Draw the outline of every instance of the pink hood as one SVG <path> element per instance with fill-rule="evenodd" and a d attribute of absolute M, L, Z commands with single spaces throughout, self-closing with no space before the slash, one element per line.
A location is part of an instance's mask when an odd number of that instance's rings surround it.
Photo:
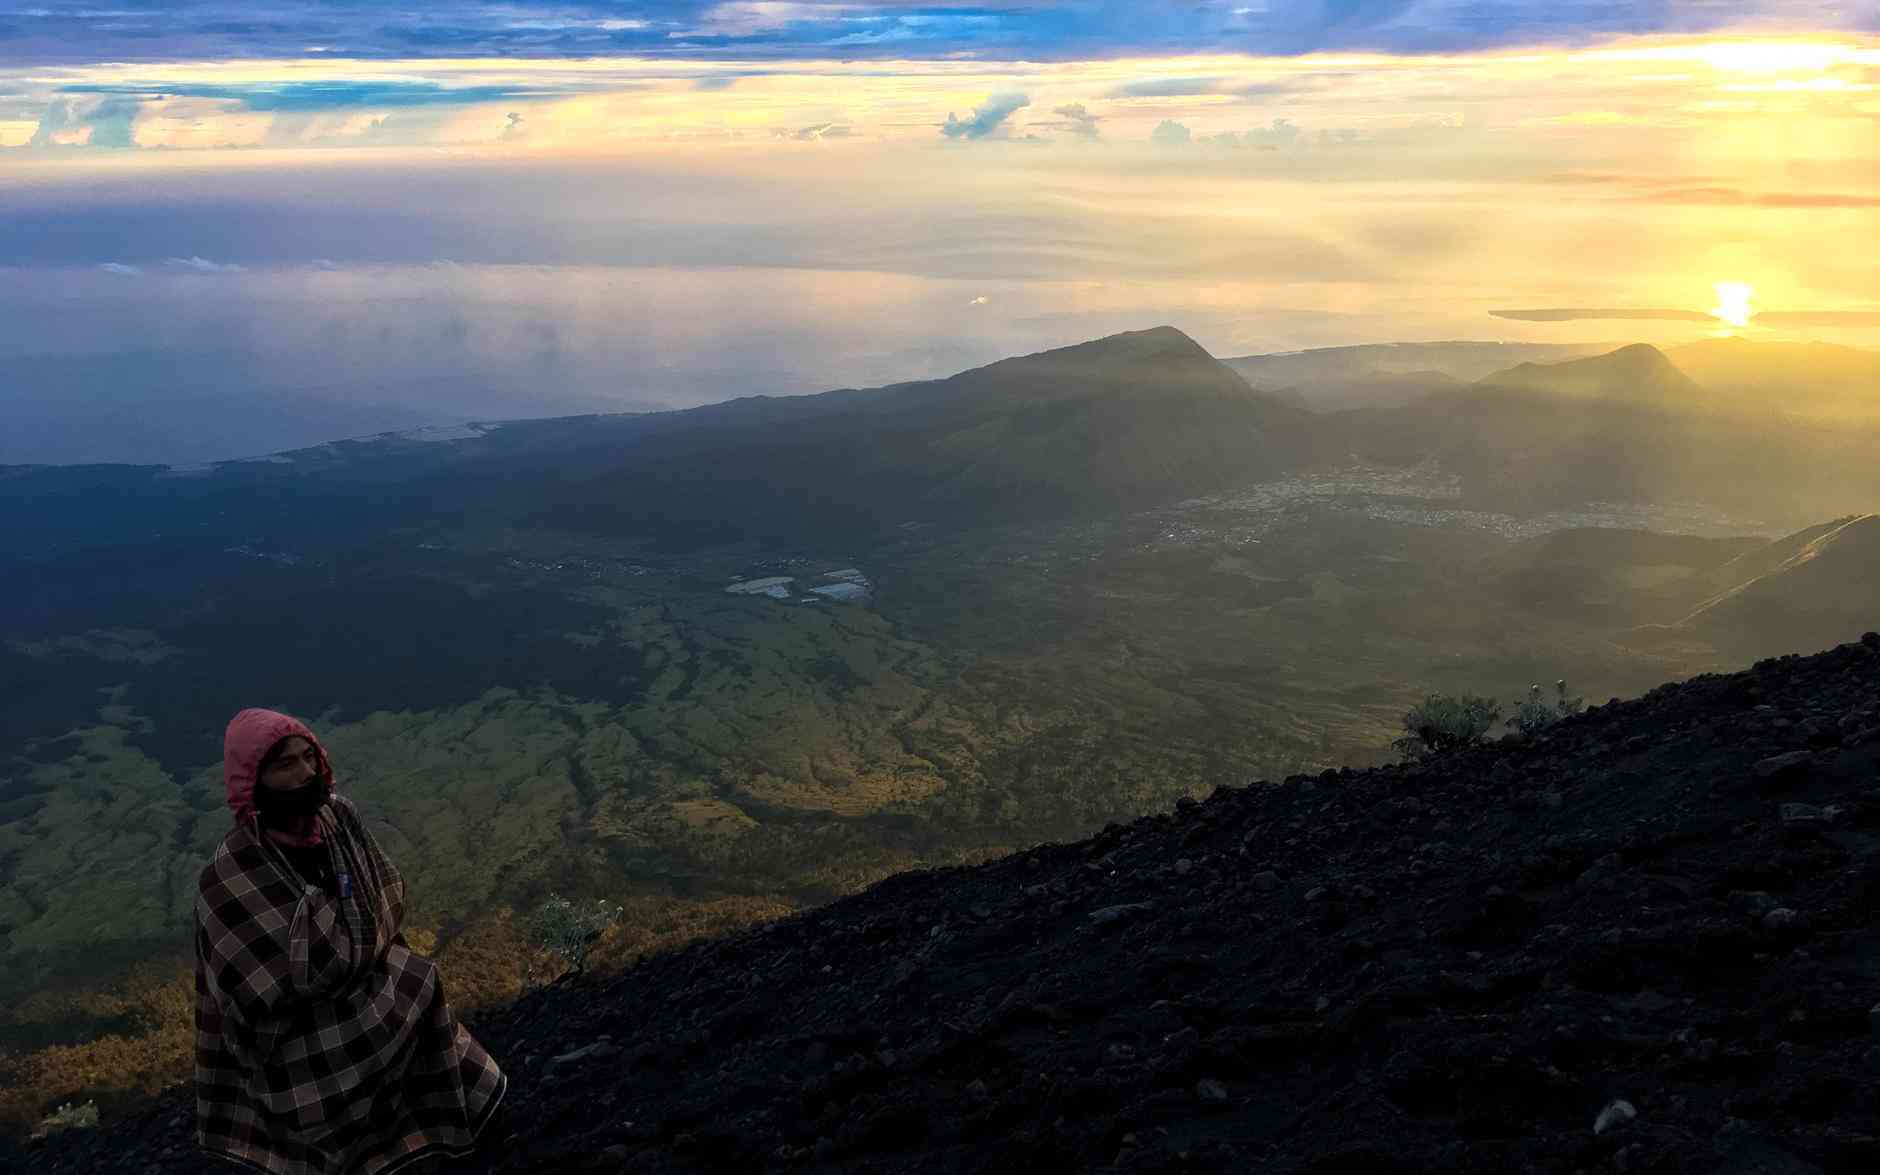
<path fill-rule="evenodd" d="M 237 713 L 226 728 L 224 744 L 224 771 L 228 805 L 238 823 L 255 824 L 254 793 L 260 761 L 274 745 L 283 739 L 295 736 L 304 738 L 313 746 L 321 764 L 321 773 L 330 788 L 334 783 L 329 757 L 323 747 L 307 726 L 293 717 L 268 709 L 250 708 Z M 269 838 L 292 846 L 322 844 L 323 838 L 317 821 L 309 817 L 298 830 L 268 829 Z"/>

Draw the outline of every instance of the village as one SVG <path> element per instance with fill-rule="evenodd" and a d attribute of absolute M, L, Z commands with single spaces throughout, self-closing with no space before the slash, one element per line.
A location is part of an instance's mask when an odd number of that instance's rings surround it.
<path fill-rule="evenodd" d="M 1360 464 L 1321 473 L 1302 474 L 1252 486 L 1233 494 L 1186 500 L 1148 515 L 1169 520 L 1160 546 L 1222 541 L 1234 546 L 1256 543 L 1268 532 L 1289 522 L 1299 509 L 1319 507 L 1406 525 L 1486 530 L 1515 541 L 1561 530 L 1592 527 L 1627 528 L 1716 537 L 1779 534 L 1786 528 L 1781 521 L 1735 517 L 1713 506 L 1697 503 L 1590 502 L 1571 509 L 1522 514 L 1463 508 L 1460 478 L 1426 462 L 1420 466 L 1397 468 Z M 1223 530 L 1224 516 L 1246 520 Z"/>

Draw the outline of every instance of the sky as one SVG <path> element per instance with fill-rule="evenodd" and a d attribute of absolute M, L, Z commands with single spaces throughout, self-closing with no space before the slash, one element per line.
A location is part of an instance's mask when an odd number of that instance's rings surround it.
<path fill-rule="evenodd" d="M 387 428 L 586 411 L 639 410 L 936 376 L 1013 354 L 1168 322 L 1222 356 L 1363 342 L 1460 338 L 1677 343 L 1720 331 L 1880 347 L 1880 289 L 1865 243 L 1880 238 L 1880 3 L 1392 0 L 985 3 L 734 2 L 421 4 L 199 0 L 0 0 L 0 371 L 0 463 L 222 459 Z"/>

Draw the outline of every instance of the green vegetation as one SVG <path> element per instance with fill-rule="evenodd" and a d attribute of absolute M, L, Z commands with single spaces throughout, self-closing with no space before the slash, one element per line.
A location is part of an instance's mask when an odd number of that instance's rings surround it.
<path fill-rule="evenodd" d="M 1391 744 L 1407 758 L 1429 758 L 1482 743 L 1501 717 L 1501 705 L 1488 697 L 1466 693 L 1459 696 L 1433 693 L 1403 714 L 1402 725 L 1406 733 Z M 1558 679 L 1553 699 L 1544 698 L 1540 685 L 1531 685 L 1528 694 L 1519 700 L 1506 722 L 1511 731 L 1525 737 L 1535 737 L 1565 718 L 1582 712 L 1585 699 L 1569 695 L 1565 679 Z"/>
<path fill-rule="evenodd" d="M 1532 685 L 1528 695 L 1518 703 L 1515 711 L 1508 721 L 1511 728 L 1528 737 L 1536 736 L 1563 719 L 1579 713 L 1584 709 L 1584 698 L 1569 696 L 1565 678 L 1555 681 L 1555 697 L 1550 700 L 1543 697 L 1541 687 L 1537 684 Z"/>
<path fill-rule="evenodd" d="M 410 880 L 413 924 L 437 929 L 441 952 L 509 909 L 532 909 L 553 891 L 578 901 L 816 903 L 902 869 L 974 860 L 1046 839 L 1065 839 L 1217 786 L 1381 760 L 1405 708 L 1432 688 L 1518 690 L 1550 666 L 1620 694 L 1708 665 L 1616 645 L 1556 608 L 1525 612 L 1477 570 L 1510 546 L 1492 534 L 1396 524 L 1323 508 L 1251 515 L 1225 502 L 1099 522 L 943 533 L 914 530 L 816 555 L 744 548 L 680 559 L 637 556 L 628 546 L 543 531 L 443 532 L 357 562 L 327 557 L 319 591 L 305 589 L 306 571 L 244 556 L 209 568 L 222 590 L 143 635 L 61 642 L 56 631 L 0 650 L 37 675 L 0 761 L 1 1040 L 21 1049 L 111 1032 L 123 1025 L 30 996 L 109 983 L 141 962 L 185 960 L 196 875 L 227 826 L 218 759 L 220 727 L 240 705 L 270 704 L 308 716 L 333 753 L 341 790 L 359 803 Z M 865 565 L 878 590 L 868 606 L 799 605 L 723 594 L 731 577 Z"/>
<path fill-rule="evenodd" d="M 580 971 L 585 968 L 589 952 L 605 931 L 620 920 L 622 908 L 603 899 L 579 905 L 560 895 L 552 894 L 530 914 L 528 926 L 534 945 L 559 957 L 571 970 Z"/>
<path fill-rule="evenodd" d="M 1753 544 L 1563 543 L 1535 550 L 1486 529 L 1399 522 L 1423 502 L 1297 501 L 1284 495 L 1215 500 L 1107 519 L 962 530 L 900 526 L 877 538 L 660 555 L 628 541 L 496 527 L 310 540 L 291 553 L 300 563 L 188 546 L 132 552 L 102 571 L 93 555 L 46 555 L 26 573 L 0 570 L 33 623 L 0 643 L 0 1044 L 24 1058 L 35 1114 L 54 1097 L 156 1083 L 187 1054 L 187 1034 L 161 1035 L 138 1003 L 97 998 L 140 966 L 185 966 L 196 875 L 228 826 L 218 759 L 221 726 L 240 705 L 268 704 L 307 716 L 333 753 L 341 790 L 358 804 L 410 881 L 410 939 L 438 957 L 459 1007 L 508 997 L 572 962 L 532 941 L 524 916 L 552 894 L 627 911 L 590 949 L 591 970 L 827 899 L 904 869 L 974 862 L 1043 840 L 1068 839 L 1217 787 L 1381 761 L 1406 709 L 1432 691 L 1513 694 L 1559 673 L 1617 695 L 1718 665 L 1701 648 L 1645 649 L 1609 639 L 1634 563 L 1652 571 L 1653 616 L 1675 615 L 1683 580 L 1703 577 Z M 876 590 L 865 605 L 800 604 L 725 594 L 732 578 L 817 573 L 862 566 Z M 1591 568 L 1575 582 L 1599 607 L 1567 607 L 1528 590 L 1564 550 Z M 93 604 L 75 604 L 104 575 Z"/>
<path fill-rule="evenodd" d="M 75 1106 L 69 1102 L 61 1104 L 55 1111 L 42 1119 L 30 1136 L 35 1139 L 43 1139 L 53 1133 L 68 1129 L 95 1128 L 99 1123 L 99 1113 L 95 1102 L 88 1101 L 81 1106 Z"/>
<path fill-rule="evenodd" d="M 149 665 L 104 659 L 66 646 L 33 662 L 92 695 L 89 720 L 55 735 L 26 738 L 0 764 L 0 929 L 8 1011 L 0 1014 L 0 1034 L 17 1048 L 84 1039 L 125 1026 L 38 994 L 108 983 L 141 961 L 185 961 L 196 875 L 228 826 L 216 746 L 227 713 L 247 702 L 278 705 L 309 717 L 332 753 L 341 791 L 359 804 L 410 881 L 412 923 L 437 928 L 443 950 L 507 908 L 531 909 L 552 891 L 580 901 L 769 902 L 772 909 L 819 901 L 912 866 L 957 863 L 1087 829 L 1215 786 L 1312 766 L 1321 748 L 1247 723 L 1223 740 L 1220 727 L 1244 699 L 1226 695 L 1198 706 L 1170 683 L 1107 677 L 1101 667 L 985 657 L 947 642 L 919 638 L 907 612 L 729 597 L 718 589 L 743 558 L 667 575 L 615 576 L 543 571 L 531 550 L 518 568 L 477 552 L 460 559 L 446 577 L 466 601 L 499 613 L 531 600 L 528 625 L 477 654 L 479 619 L 465 614 L 443 654 L 456 679 L 438 679 L 432 649 L 378 655 L 364 632 L 411 623 L 409 609 L 374 611 L 378 586 L 356 595 L 343 580 L 306 605 L 323 615 L 352 617 L 356 673 L 344 672 L 346 657 L 288 659 L 315 672 L 279 673 L 224 634 L 256 632 L 268 605 L 269 565 L 249 593 L 232 593 L 208 622 L 166 631 L 170 655 Z M 246 697 L 224 683 L 191 685 L 216 663 L 251 663 L 263 685 Z M 491 672 L 518 673 L 524 685 L 485 685 Z M 395 695 L 408 705 L 366 708 Z"/>
<path fill-rule="evenodd" d="M 1472 694 L 1458 696 L 1431 694 L 1404 714 L 1402 724 L 1406 734 L 1395 741 L 1392 745 L 1409 758 L 1429 758 L 1480 744 L 1500 717 L 1500 705 L 1492 699 Z"/>

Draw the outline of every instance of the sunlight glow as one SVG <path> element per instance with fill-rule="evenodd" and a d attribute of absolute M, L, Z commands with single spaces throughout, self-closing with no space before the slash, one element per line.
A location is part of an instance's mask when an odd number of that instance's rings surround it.
<path fill-rule="evenodd" d="M 1831 44 L 1782 42 L 1724 42 L 1700 47 L 1698 56 L 1715 69 L 1737 72 L 1766 73 L 1809 70 L 1820 71 L 1849 60 L 1853 53 L 1853 46 Z"/>
<path fill-rule="evenodd" d="M 1714 284 L 1718 304 L 1708 312 L 1733 327 L 1746 327 L 1753 314 L 1750 305 L 1753 294 L 1752 285 L 1740 282 L 1722 282 Z"/>
<path fill-rule="evenodd" d="M 1749 73 L 1820 72 L 1840 66 L 1874 64 L 1873 48 L 1848 43 L 1787 40 L 1719 40 L 1695 42 L 1673 41 L 1601 51 L 1591 54 L 1611 60 L 1700 62 L 1719 72 Z"/>
<path fill-rule="evenodd" d="M 465 226 L 520 200 L 536 209 L 541 263 L 807 265 L 966 282 L 1168 281 L 1194 311 L 1238 322 L 1226 298 L 1192 294 L 1203 283 L 1228 283 L 1296 316 L 1286 327 L 1221 327 L 1242 352 L 1339 343 L 1370 329 L 1462 332 L 1509 298 L 1492 274 L 1547 271 L 1548 283 L 1521 296 L 1531 306 L 1683 308 L 1645 342 L 1709 331 L 1767 335 L 1797 328 L 1785 315 L 1836 306 L 1871 315 L 1880 305 L 1856 243 L 1880 234 L 1880 34 L 1626 38 L 1603 47 L 1394 56 L 1380 53 L 1154 56 L 1055 61 L 690 59 L 597 57 L 104 62 L 52 71 L 1 64 L 0 191 L 52 207 L 49 184 L 78 193 L 106 183 L 134 198 L 137 175 L 274 208 L 309 186 L 346 201 L 371 228 L 308 245 L 290 260 L 422 261 L 424 249 L 462 263 L 491 260 L 499 246 Z M 62 258 L 122 294 L 130 284 L 111 264 L 143 266 L 146 287 L 184 279 L 167 257 L 252 258 L 252 237 L 213 222 L 78 248 L 19 239 L 16 254 Z M 458 204 L 423 217 L 425 245 L 408 245 L 393 224 L 408 198 L 394 183 L 365 182 L 390 167 L 441 178 Z M 602 175 L 664 218 L 652 244 L 616 230 Z M 971 318 L 984 332 L 1020 300 L 998 285 L 946 291 L 948 308 L 988 294 Z M 1529 339 L 1607 339 L 1611 329 L 1593 321 L 1513 327 Z M 1849 343 L 1877 337 L 1870 320 L 1818 327 Z M 1119 303 L 1079 308 L 1079 322 L 1144 304 L 1140 288 Z M 525 167 L 541 178 L 497 196 L 490 184 Z M 984 112 L 983 136 L 957 139 L 944 128 Z"/>

